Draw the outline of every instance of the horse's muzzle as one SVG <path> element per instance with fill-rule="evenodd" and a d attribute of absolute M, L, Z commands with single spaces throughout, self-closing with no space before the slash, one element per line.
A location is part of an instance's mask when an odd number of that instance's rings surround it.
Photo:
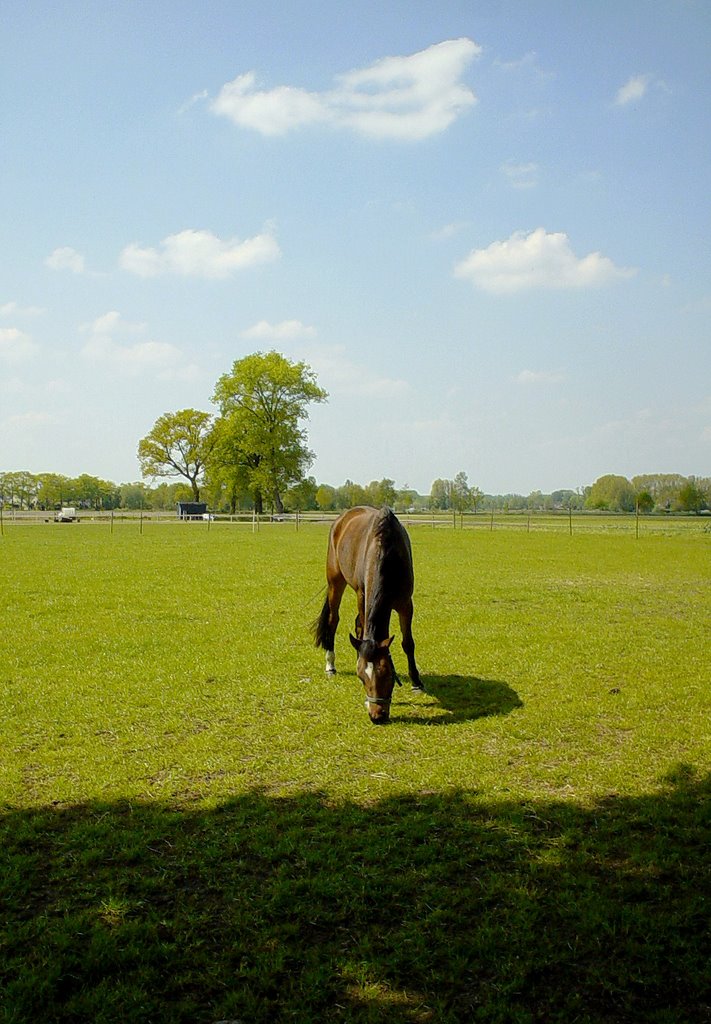
<path fill-rule="evenodd" d="M 384 709 L 374 715 L 369 709 L 369 716 L 372 724 L 377 725 L 381 725 L 388 724 L 390 720 L 389 710 Z"/>

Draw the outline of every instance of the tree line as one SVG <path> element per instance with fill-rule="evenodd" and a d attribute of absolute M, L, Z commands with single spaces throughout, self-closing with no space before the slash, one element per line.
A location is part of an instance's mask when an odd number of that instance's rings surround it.
<path fill-rule="evenodd" d="M 319 386 L 314 371 L 305 362 L 292 362 L 276 351 L 255 353 L 238 360 L 216 383 L 212 399 L 218 410 L 215 415 L 195 408 L 163 413 L 137 447 L 143 481 L 119 485 L 85 474 L 73 479 L 56 473 L 0 472 L 0 503 L 3 507 L 52 510 L 68 504 L 88 509 L 170 509 L 183 500 L 205 501 L 214 512 L 235 512 L 241 509 L 284 511 L 336 511 L 360 504 L 389 505 L 400 511 L 438 510 L 459 513 L 489 510 L 595 509 L 625 512 L 681 511 L 697 513 L 711 508 L 711 479 L 667 474 L 637 476 L 631 480 L 615 475 L 602 476 L 591 487 L 543 493 L 486 495 L 461 471 L 452 479 L 436 479 L 426 497 L 407 487 L 398 489 L 389 477 L 362 486 L 349 480 L 337 488 L 306 475 L 316 456 L 308 447 L 304 425 L 310 404 L 327 401 L 327 392 Z M 173 480 L 156 484 L 160 478 Z"/>
<path fill-rule="evenodd" d="M 500 510 L 509 511 L 550 511 L 559 509 L 583 511 L 636 512 L 643 514 L 679 512 L 698 513 L 711 510 L 711 479 L 677 474 L 647 474 L 634 476 L 631 480 L 619 475 L 607 474 L 599 478 L 591 485 L 574 490 L 562 489 L 545 494 L 537 490 L 526 496 L 519 494 L 485 495 L 476 487 L 470 487 L 465 473 L 461 472 L 452 480 L 434 480 L 430 496 L 430 508 L 451 510 L 455 512 Z"/>
<path fill-rule="evenodd" d="M 678 512 L 697 513 L 711 509 L 711 479 L 669 474 L 636 476 L 631 480 L 610 475 L 602 477 L 591 486 L 577 490 L 561 489 L 546 494 L 538 490 L 530 493 L 485 494 L 466 483 L 466 474 L 460 473 L 455 480 L 440 479 L 434 480 L 429 494 L 421 494 L 407 486 L 400 488 L 389 477 L 363 485 L 347 479 L 340 487 L 318 482 L 310 475 L 286 489 L 282 501 L 283 511 L 339 511 L 357 505 L 388 505 L 400 512 L 450 511 L 454 512 L 525 511 L 540 512 L 567 509 L 634 513 L 637 507 L 642 514 Z M 194 500 L 194 492 L 188 483 L 165 482 L 152 486 L 142 481 L 117 484 L 86 474 L 73 478 L 54 473 L 34 474 L 23 471 L 0 473 L 0 502 L 6 509 L 55 510 L 68 505 L 90 510 L 145 510 L 174 511 L 178 502 Z M 235 509 L 222 487 L 203 487 L 203 495 L 211 510 L 223 513 L 254 509 L 250 493 L 242 493 Z"/>

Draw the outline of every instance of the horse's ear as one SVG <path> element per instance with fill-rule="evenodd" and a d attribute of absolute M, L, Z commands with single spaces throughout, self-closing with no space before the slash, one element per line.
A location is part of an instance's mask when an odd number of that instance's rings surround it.
<path fill-rule="evenodd" d="M 356 651 L 360 652 L 362 641 L 357 639 L 351 634 L 349 634 L 350 643 L 354 647 Z"/>
<path fill-rule="evenodd" d="M 378 646 L 381 648 L 389 649 L 395 638 L 396 637 L 392 636 L 389 638 L 387 638 L 379 643 Z"/>

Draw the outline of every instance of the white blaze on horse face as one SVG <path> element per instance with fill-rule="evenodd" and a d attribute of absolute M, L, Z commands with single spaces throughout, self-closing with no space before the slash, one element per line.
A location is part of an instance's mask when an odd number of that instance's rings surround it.
<path fill-rule="evenodd" d="M 326 674 L 336 674 L 335 661 L 335 651 L 326 651 Z"/>
<path fill-rule="evenodd" d="M 374 663 L 368 662 L 365 669 L 365 673 L 368 679 L 372 682 L 374 671 Z"/>

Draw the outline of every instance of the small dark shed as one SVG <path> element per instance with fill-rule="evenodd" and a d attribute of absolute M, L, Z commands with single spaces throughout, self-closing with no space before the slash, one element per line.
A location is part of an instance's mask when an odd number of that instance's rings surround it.
<path fill-rule="evenodd" d="M 178 516 L 182 519 L 203 519 L 207 512 L 207 504 L 198 502 L 177 502 L 177 508 Z"/>

